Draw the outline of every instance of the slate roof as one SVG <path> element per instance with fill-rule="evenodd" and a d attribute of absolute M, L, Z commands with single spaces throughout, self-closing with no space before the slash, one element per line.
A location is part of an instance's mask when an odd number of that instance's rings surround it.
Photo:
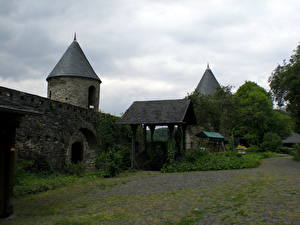
<path fill-rule="evenodd" d="M 81 48 L 79 44 L 76 40 L 76 35 L 74 39 L 74 40 L 68 48 L 54 68 L 48 76 L 47 79 L 48 82 L 49 78 L 56 77 L 64 76 L 81 77 L 97 80 L 101 82 L 101 81 L 93 69 Z"/>
<path fill-rule="evenodd" d="M 213 73 L 209 67 L 209 65 L 208 64 L 207 68 L 204 73 L 198 85 L 195 90 L 196 91 L 204 95 L 210 95 L 215 93 L 217 87 L 220 87 L 220 85 L 216 79 Z"/>
<path fill-rule="evenodd" d="M 293 144 L 300 143 L 300 134 L 296 133 L 292 133 L 292 135 L 282 141 L 282 143 L 289 144 Z"/>
<path fill-rule="evenodd" d="M 181 124 L 185 123 L 190 124 L 195 123 L 196 121 L 193 109 L 190 100 L 186 99 L 178 99 L 176 100 L 167 100 L 145 101 L 135 101 L 128 109 L 119 121 L 117 121 L 117 124 L 151 124 L 160 125 L 177 124 Z"/>

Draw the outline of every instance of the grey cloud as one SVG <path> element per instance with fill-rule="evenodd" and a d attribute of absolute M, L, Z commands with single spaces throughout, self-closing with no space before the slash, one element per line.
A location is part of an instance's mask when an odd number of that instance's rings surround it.
<path fill-rule="evenodd" d="M 71 1 L 1 1 L 0 16 L 0 78 L 5 79 L 21 80 L 45 78 L 55 65 L 71 42 L 74 30 L 78 32 L 78 40 L 93 67 L 103 81 L 101 105 L 104 111 L 118 114 L 125 111 L 132 101 L 139 99 L 164 98 L 176 98 L 183 97 L 194 89 L 201 78 L 206 66 L 206 62 L 210 62 L 212 68 L 218 80 L 224 85 L 231 84 L 235 86 L 241 85 L 246 80 L 266 80 L 276 65 L 290 56 L 298 41 L 299 26 L 289 21 L 292 13 L 292 21 L 299 21 L 300 17 L 296 9 L 294 0 L 282 3 L 287 10 L 282 11 L 278 2 L 256 0 L 252 1 L 229 0 L 225 2 L 217 0 L 212 1 L 180 0 L 109 0 L 81 2 Z M 138 88 L 128 82 L 123 86 L 110 81 L 109 86 L 105 84 L 106 80 L 137 80 L 141 78 L 153 83 L 159 81 L 167 84 L 171 84 L 172 88 L 166 90 L 146 89 L 142 83 Z M 187 14 L 172 15 L 172 6 L 179 10 L 187 10 Z"/>

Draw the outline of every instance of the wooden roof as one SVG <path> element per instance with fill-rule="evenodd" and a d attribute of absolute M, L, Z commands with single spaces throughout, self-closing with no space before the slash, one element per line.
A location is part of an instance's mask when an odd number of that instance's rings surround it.
<path fill-rule="evenodd" d="M 117 121 L 117 124 L 128 124 L 132 125 L 137 124 L 150 124 L 157 125 L 180 124 L 192 124 L 196 123 L 195 115 L 192 106 L 191 101 L 187 99 L 178 99 L 174 100 L 167 100 L 145 101 L 135 101 L 128 109 L 119 121 Z"/>

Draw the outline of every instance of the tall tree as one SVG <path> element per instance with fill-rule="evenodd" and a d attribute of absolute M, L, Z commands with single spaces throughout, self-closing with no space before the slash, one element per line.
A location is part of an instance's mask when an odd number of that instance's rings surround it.
<path fill-rule="evenodd" d="M 278 65 L 273 72 L 269 79 L 269 81 L 273 97 L 277 102 L 280 107 L 286 106 L 286 110 L 290 113 L 295 120 L 296 124 L 296 131 L 300 132 L 300 45 L 298 45 L 296 49 L 293 53 L 288 62 L 284 60 L 282 65 Z"/>
<path fill-rule="evenodd" d="M 237 112 L 237 118 L 236 123 L 237 127 L 235 133 L 245 138 L 249 144 L 259 145 L 263 138 L 264 133 L 268 131 L 269 118 L 273 117 L 272 116 L 272 103 L 271 99 L 268 94 L 264 89 L 253 82 L 248 81 L 239 88 L 235 94 L 238 100 L 239 104 Z"/>
<path fill-rule="evenodd" d="M 240 136 L 247 140 L 248 144 L 258 145 L 259 146 L 262 142 L 265 134 L 269 132 L 274 133 L 278 135 L 283 138 L 290 134 L 292 126 L 291 118 L 287 115 L 276 110 L 273 110 L 273 106 L 271 96 L 267 93 L 265 89 L 253 82 L 247 81 L 238 90 L 235 95 L 238 101 L 238 105 L 236 113 L 235 121 L 236 125 L 235 134 Z"/>
<path fill-rule="evenodd" d="M 202 127 L 207 130 L 211 130 L 221 132 L 224 134 L 230 134 L 232 125 L 233 123 L 232 118 L 232 114 L 234 114 L 236 104 L 235 103 L 233 96 L 231 92 L 231 86 L 226 86 L 228 87 L 217 88 L 217 90 L 214 94 L 210 95 L 205 95 L 195 92 L 187 97 L 192 100 L 197 120 L 198 124 Z"/>

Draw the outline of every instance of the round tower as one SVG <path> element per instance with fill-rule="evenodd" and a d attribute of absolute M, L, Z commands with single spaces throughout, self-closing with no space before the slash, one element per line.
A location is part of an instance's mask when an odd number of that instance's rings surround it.
<path fill-rule="evenodd" d="M 90 109 L 97 111 L 99 110 L 99 103 L 100 87 L 101 81 L 93 69 L 85 55 L 76 39 L 76 33 L 73 41 L 46 79 L 48 83 L 48 91 L 47 95 L 49 99 L 50 99 L 67 103 L 77 106 Z"/>

